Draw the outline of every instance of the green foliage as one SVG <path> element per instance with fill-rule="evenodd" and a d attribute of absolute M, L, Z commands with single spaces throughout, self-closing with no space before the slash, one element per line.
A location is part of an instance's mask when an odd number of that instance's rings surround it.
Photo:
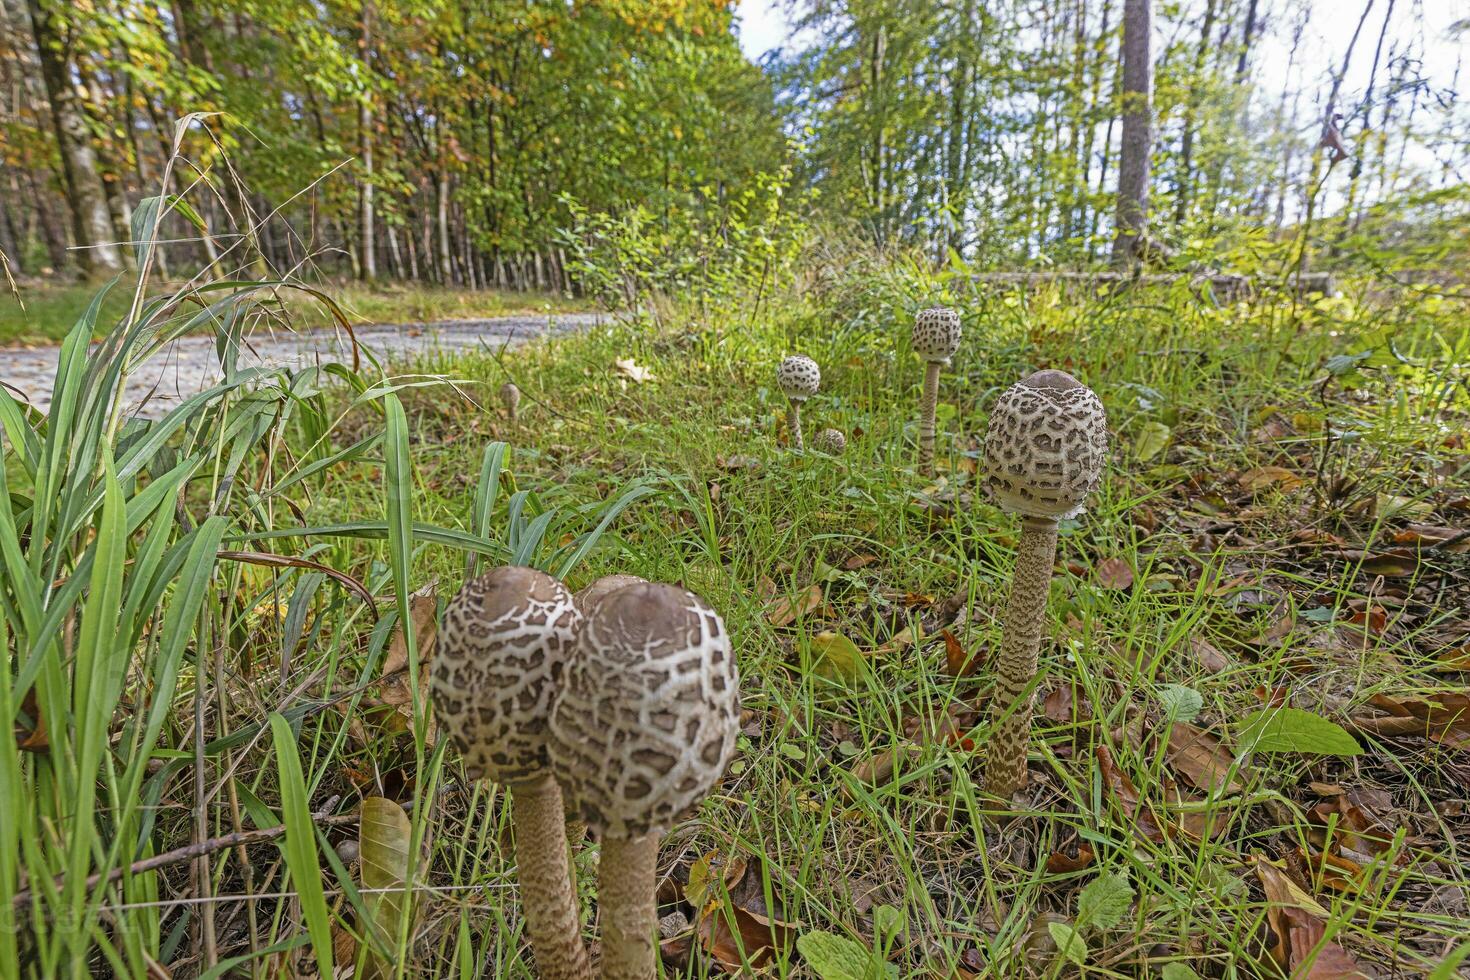
<path fill-rule="evenodd" d="M 1269 707 L 1256 710 L 1240 720 L 1238 740 L 1245 751 L 1302 753 L 1306 754 L 1351 756 L 1360 754 L 1362 749 L 1355 739 L 1338 724 L 1307 711 L 1290 707 Z"/>

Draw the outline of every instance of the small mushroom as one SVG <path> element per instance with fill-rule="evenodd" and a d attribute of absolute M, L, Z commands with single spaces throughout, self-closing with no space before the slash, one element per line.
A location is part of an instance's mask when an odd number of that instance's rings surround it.
<path fill-rule="evenodd" d="M 602 842 L 598 896 L 602 935 L 602 976 L 608 980 L 652 980 L 655 976 L 655 878 L 659 839 L 681 812 L 702 798 L 721 776 L 734 751 L 739 711 L 738 676 L 728 633 L 719 615 L 700 598 L 677 586 L 645 583 L 624 587 L 603 598 L 586 618 L 551 713 L 551 758 L 576 815 L 584 819 Z"/>
<path fill-rule="evenodd" d="M 942 366 L 949 364 L 952 357 L 958 349 L 961 337 L 961 323 L 958 311 L 944 306 L 921 310 L 916 316 L 911 337 L 912 348 L 926 363 L 920 412 L 919 453 L 918 461 L 921 472 L 932 472 L 935 438 L 935 428 L 939 381 Z"/>
<path fill-rule="evenodd" d="M 1050 370 L 1035 373 L 1002 393 L 991 414 L 985 439 L 986 487 L 1001 509 L 1021 515 L 1022 527 L 1013 579 L 1004 616 L 990 739 L 986 754 L 985 781 L 987 791 L 1007 799 L 1025 784 L 1033 686 L 1057 541 L 1057 520 L 1076 516 L 1099 481 L 1107 452 L 1106 416 L 1097 395 L 1067 373 Z"/>
<path fill-rule="evenodd" d="M 635 575 L 615 573 L 600 577 L 574 594 L 574 602 L 579 612 L 586 616 L 604 598 L 622 588 L 633 585 L 644 584 L 647 580 Z"/>
<path fill-rule="evenodd" d="M 777 382 L 792 404 L 790 422 L 793 448 L 804 449 L 800 410 L 803 402 L 818 392 L 820 384 L 820 369 L 815 361 L 804 355 L 794 355 L 784 359 L 777 369 Z"/>
<path fill-rule="evenodd" d="M 518 407 L 521 397 L 521 392 L 518 386 L 513 382 L 507 381 L 499 388 L 499 397 L 511 422 L 515 424 L 518 420 Z"/>
<path fill-rule="evenodd" d="M 841 456 L 845 450 L 847 440 L 841 431 L 834 428 L 824 428 L 813 437 L 812 447 L 817 451 L 833 456 Z"/>
<path fill-rule="evenodd" d="M 524 915 L 539 977 L 590 980 L 592 970 L 581 937 L 579 909 L 571 878 L 561 790 L 552 773 L 547 747 L 550 706 L 582 619 L 568 590 L 547 574 L 525 567 L 500 567 L 466 583 L 444 611 L 431 677 L 432 697 L 438 719 L 450 733 L 471 778 L 488 778 L 507 785 L 512 798 L 517 869 Z"/>

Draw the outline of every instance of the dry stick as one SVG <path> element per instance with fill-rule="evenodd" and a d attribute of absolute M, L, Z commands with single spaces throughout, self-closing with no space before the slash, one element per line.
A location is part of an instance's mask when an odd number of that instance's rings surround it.
<path fill-rule="evenodd" d="M 624 839 L 605 837 L 602 843 L 599 880 L 599 915 L 603 935 L 601 977 L 605 980 L 652 980 L 656 975 L 654 932 L 656 924 L 655 892 L 659 834 L 650 834 L 638 838 Z"/>
<path fill-rule="evenodd" d="M 990 737 L 985 770 L 985 788 L 988 793 L 1007 799 L 1025 784 L 1027 775 L 1027 750 L 1032 713 L 1032 683 L 1038 667 L 1038 654 L 1057 543 L 1057 522 L 1053 519 L 1024 517 L 1012 585 L 1006 608 L 997 669 L 997 689 L 994 695 L 996 726 Z"/>
<path fill-rule="evenodd" d="M 537 975 L 548 980 L 585 980 L 591 976 L 590 962 L 581 937 L 581 923 L 564 828 L 565 811 L 560 785 L 550 775 L 513 785 L 511 792 L 518 880 L 520 885 L 522 910 L 536 960 Z"/>
<path fill-rule="evenodd" d="M 175 864 L 191 862 L 221 850 L 272 841 L 286 833 L 285 824 L 274 827 L 242 831 L 190 844 L 137 861 L 127 868 L 114 868 L 105 875 L 100 873 L 89 876 L 86 887 L 89 892 L 105 880 L 110 884 L 119 880 L 126 874 L 137 875 Z M 354 822 L 359 819 L 359 813 L 335 814 L 330 813 L 340 798 L 334 796 L 328 800 L 323 809 L 309 816 L 314 823 L 332 826 Z M 17 910 L 25 908 L 32 901 L 33 892 L 28 889 L 19 892 L 12 898 L 12 907 Z M 55 887 L 59 890 L 64 886 L 64 874 L 54 878 Z M 206 901 L 198 904 L 212 905 L 214 901 Z"/>
<path fill-rule="evenodd" d="M 934 452 L 938 390 L 942 365 L 942 361 L 927 361 L 921 405 L 919 456 L 918 460 L 921 471 L 927 474 L 932 470 Z"/>

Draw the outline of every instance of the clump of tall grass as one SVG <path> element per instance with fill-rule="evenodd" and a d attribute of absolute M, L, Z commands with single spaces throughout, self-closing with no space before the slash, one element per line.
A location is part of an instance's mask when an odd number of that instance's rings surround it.
<path fill-rule="evenodd" d="M 640 483 L 601 505 L 566 512 L 551 498 L 514 487 L 505 443 L 487 444 L 459 527 L 416 521 L 413 445 L 398 383 L 373 361 L 240 369 L 235 357 L 255 325 L 281 316 L 280 291 L 307 291 L 344 327 L 348 321 L 328 297 L 292 279 L 200 279 L 153 297 L 150 276 L 162 220 L 199 222 L 183 198 L 159 196 L 140 205 L 134 223 L 138 276 L 127 313 L 93 346 L 102 292 L 62 343 L 50 407 L 41 413 L 0 387 L 0 651 L 0 976 L 154 975 L 161 966 L 218 976 L 252 959 L 313 951 L 324 976 L 345 934 L 357 956 L 401 963 L 411 937 L 409 902 L 395 901 L 391 932 L 366 927 L 385 915 L 327 844 L 326 828 L 356 821 L 357 799 L 340 802 L 344 748 L 391 646 L 406 654 L 404 724 L 394 738 L 410 781 L 402 881 L 422 880 L 415 866 L 432 832 L 440 756 L 418 687 L 422 656 L 411 614 L 414 572 L 427 553 L 449 549 L 470 559 L 536 565 L 564 576 L 590 552 L 621 511 L 652 488 Z M 180 335 L 213 329 L 223 378 L 156 419 L 133 417 L 123 395 L 126 379 Z M 313 524 L 313 494 L 348 475 L 358 480 L 348 519 Z M 339 445 L 349 414 L 357 437 Z"/>

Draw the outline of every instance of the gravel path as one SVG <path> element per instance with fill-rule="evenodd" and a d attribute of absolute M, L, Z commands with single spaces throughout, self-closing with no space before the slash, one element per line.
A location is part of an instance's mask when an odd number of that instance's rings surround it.
<path fill-rule="evenodd" d="M 357 341 L 380 359 L 393 359 L 420 353 L 513 347 L 542 336 L 554 336 L 589 328 L 605 319 L 598 313 L 503 317 L 421 323 L 363 325 L 354 328 Z M 126 391 L 129 407 L 148 417 L 159 417 L 187 397 L 217 382 L 221 377 L 212 336 L 180 338 L 129 378 Z M 297 334 L 287 333 L 251 337 L 250 349 L 241 352 L 239 367 L 305 366 L 320 360 L 351 361 L 345 333 L 315 331 Z M 48 406 L 58 358 L 57 347 L 17 348 L 0 346 L 0 380 L 20 391 L 43 411 Z"/>

